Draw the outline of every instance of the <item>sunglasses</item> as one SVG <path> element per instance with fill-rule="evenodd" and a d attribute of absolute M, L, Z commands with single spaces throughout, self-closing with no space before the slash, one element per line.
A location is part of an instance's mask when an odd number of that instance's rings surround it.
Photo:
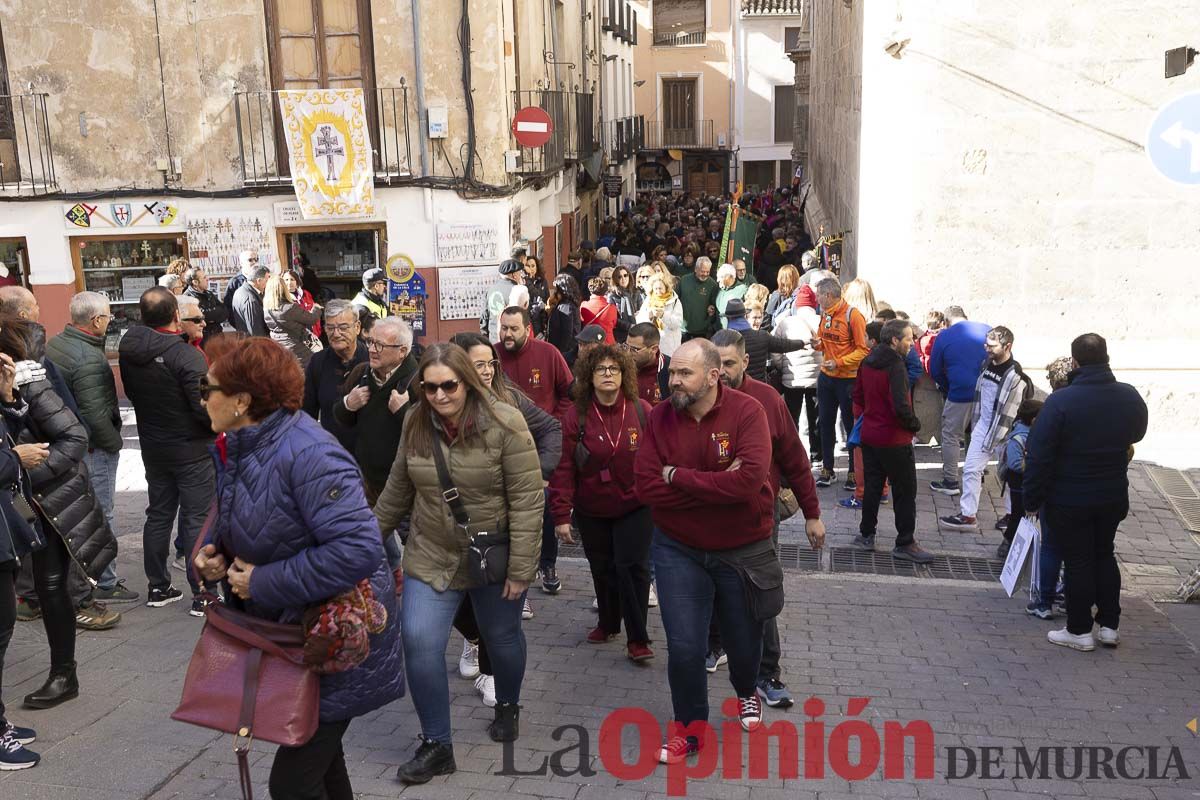
<path fill-rule="evenodd" d="M 182 321 L 201 325 L 206 324 L 205 318 L 201 316 L 202 317 L 191 317 L 183 318 Z"/>
<path fill-rule="evenodd" d="M 222 387 L 216 384 L 211 383 L 206 379 L 201 379 L 199 385 L 199 390 L 200 398 L 206 402 L 214 391 L 223 392 Z"/>
<path fill-rule="evenodd" d="M 454 394 L 461 385 L 461 381 L 456 379 L 452 379 L 440 383 L 436 383 L 421 381 L 421 386 L 426 394 L 431 397 L 436 395 L 439 390 L 448 395 Z"/>

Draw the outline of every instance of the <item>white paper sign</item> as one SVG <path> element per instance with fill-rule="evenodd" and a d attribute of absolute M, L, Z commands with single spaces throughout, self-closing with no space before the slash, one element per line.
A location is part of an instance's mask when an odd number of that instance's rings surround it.
<path fill-rule="evenodd" d="M 1038 526 L 1027 518 L 1022 518 L 1016 532 L 1001 574 L 1000 580 L 1010 598 L 1013 594 L 1026 558 L 1033 542 L 1039 535 Z"/>
<path fill-rule="evenodd" d="M 489 264 L 498 265 L 501 259 L 500 232 L 494 225 L 474 223 L 437 223 L 436 228 L 436 258 L 439 266 Z"/>
<path fill-rule="evenodd" d="M 496 282 L 498 274 L 494 267 L 460 267 L 456 268 L 439 268 L 437 273 L 439 300 L 439 315 L 442 320 L 469 319 L 478 319 L 481 315 L 486 292 L 490 285 Z"/>

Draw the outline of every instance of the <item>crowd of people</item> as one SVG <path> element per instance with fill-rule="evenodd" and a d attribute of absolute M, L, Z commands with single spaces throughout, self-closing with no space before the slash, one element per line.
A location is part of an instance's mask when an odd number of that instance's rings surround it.
<path fill-rule="evenodd" d="M 1114 532 L 1127 511 L 1125 465 L 1146 427 L 1146 408 L 1134 389 L 1113 379 L 1103 338 L 1087 333 L 1072 342 L 1070 360 L 1050 366 L 1054 392 L 1042 402 L 1013 354 L 1014 332 L 970 320 L 960 306 L 927 313 L 923 326 L 879 300 L 861 278 L 843 283 L 811 247 L 796 202 L 784 191 L 740 199 L 743 214 L 762 222 L 752 256 L 719 264 L 728 198 L 652 198 L 607 223 L 552 277 L 521 247 L 502 263 L 481 308 L 480 330 L 421 347 L 404 319 L 387 315 L 385 275 L 371 269 L 353 301 L 323 298 L 303 266 L 273 275 L 251 250 L 223 299 L 210 292 L 203 271 L 178 262 L 139 302 L 140 321 L 119 340 L 119 372 L 136 419 L 149 496 L 142 538 L 147 607 L 162 608 L 185 598 L 170 569 L 182 568 L 196 618 L 226 606 L 275 622 L 297 623 L 347 591 L 372 600 L 380 618 L 347 669 L 321 675 L 319 727 L 308 742 L 279 749 L 269 778 L 273 798 L 352 796 L 340 741 L 352 719 L 409 693 L 420 721 L 421 743 L 397 777 L 415 785 L 456 770 L 445 652 L 454 629 L 464 638 L 458 669 L 494 713 L 487 734 L 498 743 L 518 739 L 532 585 L 551 598 L 562 590 L 557 547 L 580 541 L 590 569 L 598 621 L 583 639 L 599 648 L 623 635 L 625 657 L 637 665 L 655 659 L 648 610 L 661 612 L 675 728 L 658 754 L 663 763 L 677 763 L 705 746 L 688 725 L 709 719 L 707 676 L 727 664 L 742 727 L 760 726 L 764 710 L 793 704 L 781 671 L 783 574 L 776 552 L 780 523 L 799 513 L 811 548 L 825 543 L 818 487 L 833 486 L 843 458 L 844 508 L 862 510 L 856 548 L 874 551 L 881 502 L 891 502 L 897 531 L 890 557 L 923 565 L 935 558 L 916 541 L 916 438 L 922 429 L 913 394 L 922 381 L 939 390 L 942 473 L 931 490 L 959 497 L 959 513 L 939 519 L 946 530 L 975 531 L 985 469 L 997 459 L 1012 511 L 1000 524 L 1002 558 L 1022 518 L 1038 513 L 1042 525 L 1041 582 L 1028 613 L 1052 619 L 1063 564 L 1067 626 L 1049 640 L 1081 651 L 1118 643 L 1120 577 L 1113 554 Z M 31 292 L 0 288 L 0 472 L 15 491 L 0 500 L 8 536 L 0 536 L 0 663 L 17 618 L 43 620 L 51 647 L 46 685 L 25 698 L 26 709 L 49 708 L 78 696 L 75 627 L 112 627 L 120 618 L 107 604 L 142 600 L 117 576 L 113 499 L 123 420 L 103 341 L 111 312 L 107 298 L 83 291 L 70 301 L 71 324 L 47 342 Z M 35 766 L 34 731 L 9 723 L 0 705 L 0 767 Z"/>

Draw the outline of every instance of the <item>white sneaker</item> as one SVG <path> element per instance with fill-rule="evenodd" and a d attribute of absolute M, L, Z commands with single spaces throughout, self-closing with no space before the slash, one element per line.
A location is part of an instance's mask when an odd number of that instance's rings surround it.
<path fill-rule="evenodd" d="M 1120 642 L 1119 631 L 1103 626 L 1099 628 L 1096 638 L 1100 644 L 1109 647 L 1117 647 Z"/>
<path fill-rule="evenodd" d="M 474 686 L 476 691 L 480 695 L 485 706 L 492 707 L 496 707 L 495 683 L 494 676 L 480 674 L 475 680 Z"/>
<path fill-rule="evenodd" d="M 478 644 L 474 644 L 468 640 L 464 640 L 463 652 L 459 659 L 458 668 L 460 676 L 467 679 L 474 678 L 479 674 Z"/>
<path fill-rule="evenodd" d="M 1060 630 L 1053 630 L 1047 633 L 1047 640 L 1053 644 L 1086 652 L 1094 651 L 1095 647 L 1095 639 L 1091 632 L 1081 635 L 1072 634 L 1064 627 Z"/>
<path fill-rule="evenodd" d="M 658 607 L 659 603 L 657 594 L 656 593 L 655 585 L 652 583 L 649 589 L 649 596 L 648 606 L 651 608 Z"/>
<path fill-rule="evenodd" d="M 528 598 L 526 598 L 523 603 L 521 618 L 524 620 L 530 620 L 535 616 Z"/>

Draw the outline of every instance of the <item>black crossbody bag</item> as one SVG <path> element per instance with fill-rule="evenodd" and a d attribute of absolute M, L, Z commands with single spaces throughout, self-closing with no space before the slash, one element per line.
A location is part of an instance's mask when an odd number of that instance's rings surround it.
<path fill-rule="evenodd" d="M 451 478 L 442 447 L 442 442 L 435 439 L 432 444 L 435 463 L 443 498 L 449 507 L 459 530 L 466 534 L 469 541 L 468 560 L 468 577 L 472 587 L 502 584 L 507 578 L 510 539 L 507 531 L 497 530 L 499 524 L 485 525 L 473 523 Z"/>

